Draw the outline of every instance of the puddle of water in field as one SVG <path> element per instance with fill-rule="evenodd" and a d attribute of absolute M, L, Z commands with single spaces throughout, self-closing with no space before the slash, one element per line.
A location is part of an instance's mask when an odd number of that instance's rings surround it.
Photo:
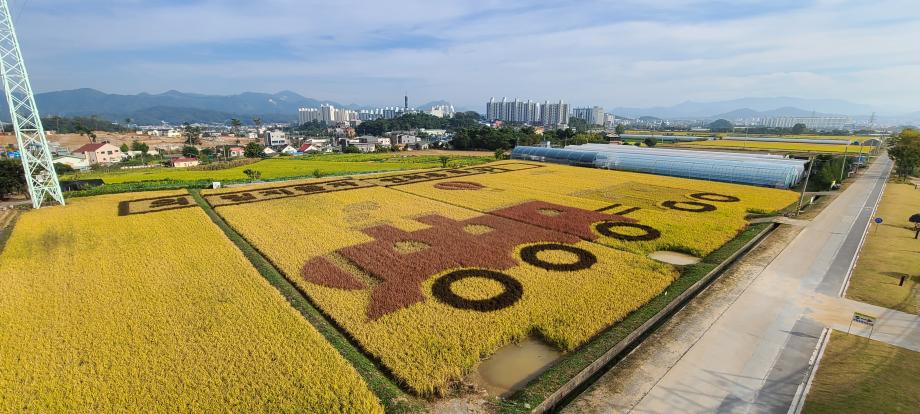
<path fill-rule="evenodd" d="M 681 266 L 699 263 L 701 259 L 694 256 L 682 253 L 670 251 L 655 251 L 648 256 L 652 259 L 671 264 Z"/>
<path fill-rule="evenodd" d="M 488 359 L 479 364 L 478 369 L 469 376 L 468 380 L 487 390 L 490 396 L 506 396 L 526 385 L 531 380 L 546 369 L 562 355 L 559 351 L 536 338 L 530 338 L 522 342 L 508 345 L 500 349 Z"/>

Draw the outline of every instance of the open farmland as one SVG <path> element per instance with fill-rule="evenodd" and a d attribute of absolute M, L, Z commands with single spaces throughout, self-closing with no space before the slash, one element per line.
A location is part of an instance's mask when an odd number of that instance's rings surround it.
<path fill-rule="evenodd" d="M 248 179 L 244 170 L 260 171 L 262 179 L 273 179 L 310 176 L 317 172 L 325 176 L 336 175 L 421 169 L 441 167 L 441 162 L 438 155 L 406 155 L 398 152 L 397 154 L 341 154 L 315 155 L 299 157 L 280 157 L 258 161 L 252 164 L 219 170 L 207 170 L 203 168 L 180 169 L 172 168 L 161 168 L 125 171 L 79 173 L 63 177 L 64 180 L 75 179 L 101 179 L 108 184 L 115 184 L 154 181 L 242 181 Z M 449 156 L 449 164 L 456 166 L 476 165 L 489 161 L 488 157 L 467 155 L 457 156 Z"/>
<path fill-rule="evenodd" d="M 66 207 L 53 207 L 23 213 L 0 257 L 0 406 L 1 412 L 382 412 L 381 405 L 347 361 L 270 286 L 185 192 L 162 192 L 75 199 Z"/>
<path fill-rule="evenodd" d="M 399 190 L 485 212 L 515 203 L 534 199 L 588 210 L 622 214 L 639 222 L 634 224 L 621 224 L 607 228 L 596 242 L 620 249 L 642 254 L 647 254 L 659 250 L 677 251 L 703 257 L 733 238 L 746 224 L 745 216 L 748 212 L 763 213 L 775 211 L 786 207 L 797 199 L 796 193 L 749 186 L 606 170 L 588 170 L 557 165 L 544 165 L 540 168 L 511 174 L 494 174 L 460 178 L 456 181 L 471 183 L 481 191 L 446 191 L 425 182 L 397 187 Z M 449 180 L 440 186 L 451 186 Z"/>
<path fill-rule="evenodd" d="M 536 335 L 564 352 L 576 348 L 661 293 L 680 276 L 679 268 L 646 258 L 651 251 L 668 250 L 704 256 L 736 236 L 746 225 L 745 216 L 749 211 L 768 212 L 782 209 L 797 199 L 793 192 L 770 189 L 564 166 L 505 161 L 485 166 L 386 176 L 305 181 L 204 192 L 205 198 L 221 217 L 265 255 L 327 315 L 411 389 L 422 394 L 439 393 L 474 369 L 478 362 L 503 346 Z"/>
<path fill-rule="evenodd" d="M 821 153 L 837 153 L 842 154 L 846 152 L 853 154 L 859 153 L 860 149 L 859 145 L 850 145 L 848 149 L 846 145 L 818 144 L 779 142 L 749 141 L 712 140 L 710 141 L 704 141 L 688 142 L 677 144 L 677 146 L 686 147 L 714 149 L 720 148 L 727 149 L 746 149 L 762 151 L 798 152 Z M 862 150 L 865 154 L 871 151 L 874 147 L 863 147 Z"/>

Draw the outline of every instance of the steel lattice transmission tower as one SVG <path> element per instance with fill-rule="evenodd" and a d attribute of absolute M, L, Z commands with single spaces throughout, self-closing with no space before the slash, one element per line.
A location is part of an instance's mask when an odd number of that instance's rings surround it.
<path fill-rule="evenodd" d="M 47 198 L 64 206 L 64 200 L 57 174 L 54 168 L 51 154 L 22 56 L 7 0 L 0 0 L 0 70 L 7 100 L 29 191 L 34 208 L 40 208 Z"/>

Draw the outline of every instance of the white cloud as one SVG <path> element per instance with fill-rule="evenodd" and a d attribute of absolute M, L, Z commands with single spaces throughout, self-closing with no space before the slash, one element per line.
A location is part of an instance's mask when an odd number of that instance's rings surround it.
<path fill-rule="evenodd" d="M 33 0 L 21 19 L 20 32 L 38 90 L 88 86 L 110 91 L 132 92 L 174 89 L 214 93 L 289 89 L 317 98 L 377 104 L 391 103 L 407 89 L 417 101 L 445 98 L 465 106 L 480 107 L 489 96 L 516 96 L 612 106 L 666 105 L 688 100 L 710 100 L 754 96 L 791 96 L 845 99 L 873 104 L 894 111 L 920 109 L 911 97 L 919 95 L 917 41 L 920 37 L 920 10 L 914 0 L 779 2 L 754 1 L 714 2 L 691 0 L 549 2 L 517 1 L 344 1 L 334 2 L 210 0 L 171 5 L 133 0 Z M 254 44 L 251 53 L 239 44 Z"/>

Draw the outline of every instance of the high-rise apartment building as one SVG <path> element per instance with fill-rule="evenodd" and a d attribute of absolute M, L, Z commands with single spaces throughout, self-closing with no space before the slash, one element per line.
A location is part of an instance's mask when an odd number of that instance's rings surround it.
<path fill-rule="evenodd" d="M 318 121 L 322 122 L 322 117 L 318 108 L 299 108 L 299 124 L 302 125 L 306 123 L 309 123 Z"/>
<path fill-rule="evenodd" d="M 302 124 L 317 121 L 325 123 L 327 125 L 333 125 L 341 123 L 350 123 L 359 120 L 358 112 L 345 109 L 338 109 L 331 105 L 324 104 L 317 108 L 299 108 L 299 123 Z"/>
<path fill-rule="evenodd" d="M 427 112 L 431 115 L 436 116 L 442 118 L 451 118 L 455 113 L 454 107 L 451 105 L 435 105 Z"/>
<path fill-rule="evenodd" d="M 551 104 L 547 102 L 543 104 L 534 101 L 517 99 L 511 100 L 503 97 L 501 101 L 497 101 L 492 97 L 486 104 L 486 118 L 490 121 L 500 121 L 536 125 L 558 125 L 567 124 L 569 111 L 569 106 L 561 101 L 558 103 Z M 546 115 L 549 110 L 549 116 Z"/>
<path fill-rule="evenodd" d="M 560 100 L 558 103 L 549 103 L 548 101 L 543 104 L 541 110 L 541 123 L 546 126 L 556 126 L 567 125 L 568 123 L 570 111 L 569 105 Z"/>
<path fill-rule="evenodd" d="M 594 125 L 603 126 L 605 123 L 605 115 L 603 107 L 594 106 L 594 107 L 573 108 L 572 117 L 585 120 L 590 125 Z"/>

